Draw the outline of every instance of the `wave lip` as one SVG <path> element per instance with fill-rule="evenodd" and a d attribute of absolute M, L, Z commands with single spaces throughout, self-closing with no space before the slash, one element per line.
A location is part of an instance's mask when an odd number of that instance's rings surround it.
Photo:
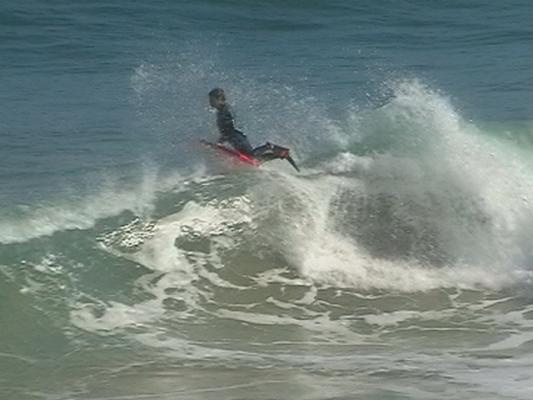
<path fill-rule="evenodd" d="M 390 83 L 393 95 L 389 103 L 376 110 L 359 111 L 345 136 L 353 138 L 349 147 L 332 158 L 314 167 L 307 180 L 287 178 L 286 185 L 299 201 L 301 212 L 285 217 L 304 231 L 293 230 L 285 250 L 301 274 L 320 283 L 334 286 L 408 291 L 427 290 L 441 287 L 482 288 L 498 289 L 521 282 L 531 282 L 531 264 L 533 257 L 525 238 L 531 233 L 532 208 L 527 200 L 533 195 L 533 186 L 528 177 L 533 165 L 508 143 L 490 138 L 472 122 L 465 121 L 448 98 L 415 80 Z"/>

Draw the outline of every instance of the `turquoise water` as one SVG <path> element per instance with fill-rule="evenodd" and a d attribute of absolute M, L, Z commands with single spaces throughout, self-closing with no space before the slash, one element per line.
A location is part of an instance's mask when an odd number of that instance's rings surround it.
<path fill-rule="evenodd" d="M 533 393 L 533 253 L 530 244 L 533 233 L 533 125 L 531 121 L 530 6 L 525 0 L 500 4 L 478 1 L 266 1 L 156 1 L 144 4 L 115 0 L 86 3 L 54 0 L 0 4 L 0 398 L 9 399 L 530 399 Z M 228 164 L 196 145 L 198 138 L 216 138 L 215 115 L 208 110 L 206 94 L 214 86 L 224 87 L 240 127 L 255 145 L 267 140 L 291 147 L 302 173 L 279 161 L 254 170 Z"/>

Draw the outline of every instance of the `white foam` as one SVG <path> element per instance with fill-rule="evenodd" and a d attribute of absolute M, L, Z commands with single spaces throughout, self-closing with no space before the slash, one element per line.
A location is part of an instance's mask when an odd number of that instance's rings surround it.
<path fill-rule="evenodd" d="M 158 192 L 172 190 L 181 190 L 188 179 L 193 179 L 198 171 L 185 179 L 179 174 L 170 174 L 166 176 L 159 176 L 153 172 L 147 172 L 140 183 L 132 188 L 124 188 L 112 181 L 103 182 L 99 191 L 95 194 L 63 204 L 59 203 L 44 205 L 36 205 L 24 210 L 21 216 L 14 219 L 5 219 L 0 221 L 0 243 L 6 244 L 23 242 L 38 237 L 50 235 L 59 231 L 90 228 L 100 219 L 118 215 L 122 212 L 128 210 L 140 215 L 146 215 L 150 213 L 153 207 L 153 203 Z"/>
<path fill-rule="evenodd" d="M 533 198 L 533 185 L 525 173 L 530 170 L 507 150 L 489 143 L 472 125 L 463 121 L 447 99 L 418 82 L 401 82 L 395 87 L 395 99 L 371 118 L 387 119 L 397 137 L 386 154 L 362 157 L 344 153 L 314 169 L 316 173 L 295 177 L 283 173 L 273 185 L 263 183 L 254 200 L 261 209 L 277 204 L 283 214 L 288 191 L 303 209 L 283 217 L 284 237 L 271 244 L 283 252 L 298 269 L 303 277 L 319 283 L 332 286 L 411 291 L 448 287 L 471 288 L 485 287 L 497 289 L 518 282 L 530 274 L 522 265 L 514 263 L 525 259 L 529 250 L 525 238 L 533 230 L 525 228 L 524 221 L 533 220 L 533 210 L 525 198 Z M 350 200 L 336 195 L 345 192 L 357 193 L 363 196 L 385 194 L 396 201 L 395 216 L 403 219 L 423 233 L 422 223 L 430 224 L 431 229 L 437 229 L 438 245 L 456 260 L 446 265 L 429 265 L 407 257 L 396 259 L 379 258 L 369 252 L 359 243 L 337 227 L 335 202 Z M 418 216 L 411 213 L 412 203 L 432 214 Z M 360 138 L 362 126 L 355 128 Z"/>
<path fill-rule="evenodd" d="M 113 334 L 118 333 L 115 331 L 128 327 L 141 327 L 158 319 L 163 313 L 163 309 L 157 301 L 154 300 L 141 303 L 131 306 L 117 302 L 108 302 L 105 306 L 105 311 L 99 315 L 95 306 L 91 304 L 79 305 L 70 312 L 70 319 L 71 323 L 81 329 L 102 334 Z"/>
<path fill-rule="evenodd" d="M 201 299 L 209 299 L 210 293 L 195 287 L 194 283 L 201 277 L 209 279 L 215 286 L 238 289 L 238 286 L 230 284 L 213 273 L 209 273 L 203 266 L 207 260 L 212 260 L 212 254 L 203 255 L 195 254 L 197 259 L 194 264 L 187 258 L 185 252 L 175 246 L 176 239 L 182 236 L 193 236 L 212 237 L 218 245 L 231 247 L 233 242 L 230 226 L 250 222 L 249 211 L 249 200 L 245 197 L 236 197 L 218 201 L 213 201 L 203 206 L 193 201 L 188 202 L 181 211 L 159 220 L 156 224 L 150 226 L 150 232 L 139 242 L 135 242 L 138 248 L 133 252 L 122 252 L 106 245 L 103 248 L 117 255 L 135 262 L 157 273 L 164 273 L 155 279 L 153 275 L 142 277 L 137 281 L 137 285 L 154 298 L 131 305 L 114 302 L 107 304 L 77 304 L 71 314 L 71 320 L 73 324 L 83 329 L 104 334 L 131 327 L 140 327 L 148 323 L 153 324 L 165 315 L 164 300 L 170 298 L 183 303 L 183 310 L 173 312 L 173 318 L 188 318 L 191 312 L 201 307 Z M 178 290 L 175 294 L 169 294 L 168 289 Z M 216 239 L 223 236 L 223 240 Z"/>

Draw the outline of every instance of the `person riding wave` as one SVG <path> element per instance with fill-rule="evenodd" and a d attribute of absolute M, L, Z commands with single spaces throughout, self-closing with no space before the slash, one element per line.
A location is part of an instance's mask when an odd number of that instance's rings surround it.
<path fill-rule="evenodd" d="M 220 88 L 214 88 L 209 93 L 209 105 L 217 110 L 217 114 L 216 121 L 220 136 L 218 140 L 218 144 L 223 144 L 227 142 L 237 151 L 249 157 L 262 161 L 268 161 L 276 159 L 287 159 L 295 169 L 298 169 L 291 157 L 288 149 L 268 142 L 263 145 L 253 148 L 244 133 L 235 128 L 234 123 L 234 119 L 229 106 L 226 102 L 225 91 Z"/>

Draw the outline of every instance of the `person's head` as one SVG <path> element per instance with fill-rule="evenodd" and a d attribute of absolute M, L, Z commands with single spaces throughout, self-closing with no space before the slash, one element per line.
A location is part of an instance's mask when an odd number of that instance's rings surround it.
<path fill-rule="evenodd" d="M 209 103 L 211 107 L 219 109 L 225 105 L 225 100 L 226 102 L 224 90 L 220 88 L 213 88 L 209 93 Z"/>

